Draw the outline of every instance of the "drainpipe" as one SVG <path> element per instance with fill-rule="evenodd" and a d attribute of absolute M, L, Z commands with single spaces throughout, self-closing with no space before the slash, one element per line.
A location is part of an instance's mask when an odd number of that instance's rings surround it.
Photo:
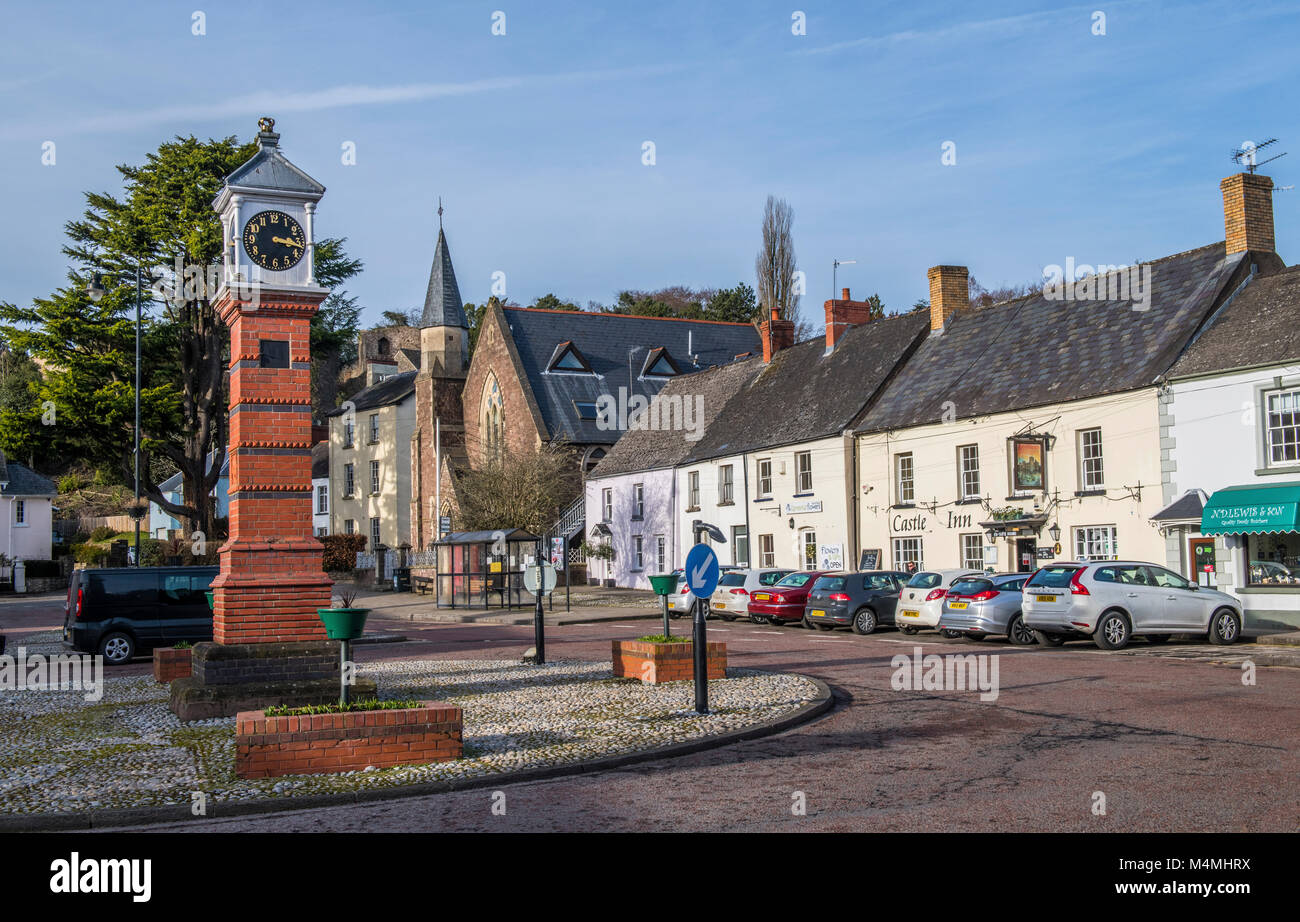
<path fill-rule="evenodd" d="M 747 543 L 747 553 L 746 568 L 752 567 L 753 558 L 753 547 L 750 523 L 750 498 L 748 494 L 748 454 L 742 454 L 743 476 L 744 517 Z M 733 547 L 733 557 L 735 552 Z"/>
<path fill-rule="evenodd" d="M 850 440 L 850 463 L 849 468 L 850 482 L 849 487 L 852 500 L 849 506 L 849 521 L 848 525 L 849 545 L 849 553 L 857 552 L 854 556 L 854 567 L 848 567 L 849 561 L 846 557 L 846 570 L 856 571 L 861 558 L 859 543 L 859 513 L 861 484 L 860 479 L 860 467 L 857 437 L 850 432 L 847 436 Z"/>

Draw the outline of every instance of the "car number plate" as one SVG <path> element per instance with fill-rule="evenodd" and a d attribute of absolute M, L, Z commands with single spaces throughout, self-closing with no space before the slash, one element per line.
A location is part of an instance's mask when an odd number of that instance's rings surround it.
<path fill-rule="evenodd" d="M 953 602 L 949 603 L 949 608 L 956 610 L 966 609 L 968 606 L 968 602 Z"/>
<path fill-rule="evenodd" d="M 919 612 L 912 610 L 905 610 L 901 612 L 903 617 L 919 617 Z"/>
<path fill-rule="evenodd" d="M 1036 601 L 1043 603 L 1052 603 L 1057 601 L 1057 597 L 1054 595 L 1036 595 Z"/>
<path fill-rule="evenodd" d="M 756 600 L 761 601 L 765 601 L 770 599 L 770 595 L 765 593 L 757 593 L 752 597 Z"/>
<path fill-rule="evenodd" d="M 810 612 L 811 615 L 815 617 L 824 617 L 826 613 L 822 610 L 813 609 Z"/>
<path fill-rule="evenodd" d="M 719 609 L 725 609 L 726 607 L 725 602 L 714 602 L 714 608 Z"/>

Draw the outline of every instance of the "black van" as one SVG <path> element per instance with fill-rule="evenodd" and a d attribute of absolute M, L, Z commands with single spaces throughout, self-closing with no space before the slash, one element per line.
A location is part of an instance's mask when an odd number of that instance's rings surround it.
<path fill-rule="evenodd" d="M 102 654 L 109 665 L 127 664 L 140 652 L 185 641 L 193 643 L 212 640 L 213 620 L 205 594 L 219 571 L 215 566 L 197 567 L 135 567 L 73 570 L 67 599 L 63 639 L 78 651 Z"/>

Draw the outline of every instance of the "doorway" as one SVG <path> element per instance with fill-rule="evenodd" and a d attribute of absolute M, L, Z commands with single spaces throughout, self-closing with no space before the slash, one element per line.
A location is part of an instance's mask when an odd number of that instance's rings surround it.
<path fill-rule="evenodd" d="M 1036 538 L 1022 538 L 1016 540 L 1016 552 L 1017 572 L 1031 572 L 1037 568 L 1036 562 L 1037 546 Z"/>
<path fill-rule="evenodd" d="M 1211 538 L 1189 538 L 1188 543 L 1189 547 L 1190 577 L 1198 585 L 1209 588 L 1215 586 L 1215 540 Z"/>

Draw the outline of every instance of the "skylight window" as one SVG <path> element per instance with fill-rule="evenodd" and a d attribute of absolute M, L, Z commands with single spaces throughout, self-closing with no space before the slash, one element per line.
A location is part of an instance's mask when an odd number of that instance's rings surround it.
<path fill-rule="evenodd" d="M 597 418 L 597 406 L 595 402 L 589 402 L 575 401 L 574 405 L 580 420 L 595 421 Z"/>

